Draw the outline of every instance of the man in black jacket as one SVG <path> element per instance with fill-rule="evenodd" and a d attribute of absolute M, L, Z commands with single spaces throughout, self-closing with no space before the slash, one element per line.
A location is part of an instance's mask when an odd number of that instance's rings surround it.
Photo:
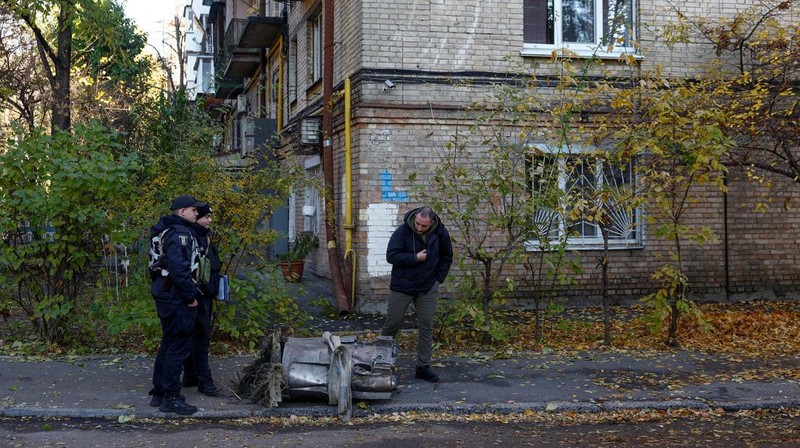
<path fill-rule="evenodd" d="M 381 332 L 382 336 L 395 336 L 401 325 L 404 315 L 410 304 L 414 304 L 417 317 L 418 337 L 415 377 L 435 383 L 440 378 L 431 369 L 431 359 L 433 324 L 438 288 L 444 281 L 452 264 L 453 252 L 449 234 L 437 215 L 427 205 L 409 211 L 405 214 L 403 222 L 395 231 L 391 237 L 387 247 L 387 260 L 392 266 L 389 297 L 386 321 Z"/>
<path fill-rule="evenodd" d="M 209 363 L 209 353 L 212 325 L 213 303 L 218 291 L 219 282 L 222 265 L 216 245 L 213 241 L 213 235 L 210 227 L 212 220 L 212 209 L 209 204 L 198 208 L 197 219 L 193 227 L 200 249 L 201 256 L 208 260 L 210 267 L 209 277 L 206 282 L 200 282 L 199 287 L 202 293 L 198 297 L 198 307 L 193 346 L 191 355 L 186 361 L 184 365 L 183 387 L 192 387 L 197 386 L 200 393 L 214 398 L 222 393 L 214 383 Z"/>
<path fill-rule="evenodd" d="M 171 204 L 172 214 L 161 217 L 158 223 L 151 228 L 151 238 L 159 238 L 159 262 L 151 265 L 151 293 L 154 298 L 162 329 L 162 338 L 154 366 L 151 406 L 158 407 L 160 411 L 189 415 L 197 411 L 197 407 L 186 403 L 184 397 L 180 395 L 182 366 L 191 353 L 198 302 L 197 298 L 199 293 L 195 277 L 199 255 L 199 248 L 191 228 L 197 217 L 197 208 L 206 205 L 189 195 L 175 197 Z"/>

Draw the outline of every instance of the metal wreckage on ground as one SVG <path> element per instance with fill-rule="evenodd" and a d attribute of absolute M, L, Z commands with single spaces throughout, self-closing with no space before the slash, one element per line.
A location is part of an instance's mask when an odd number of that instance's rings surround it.
<path fill-rule="evenodd" d="M 349 420 L 352 410 L 352 399 L 381 400 L 390 399 L 396 387 L 395 362 L 397 348 L 393 338 L 381 336 L 369 343 L 357 341 L 355 336 L 337 336 L 325 331 L 321 338 L 288 338 L 283 341 L 279 331 L 268 336 L 258 359 L 242 371 L 242 375 L 236 386 L 237 394 L 267 407 L 275 407 L 285 399 L 314 398 L 327 398 L 330 405 L 338 405 L 338 413 L 344 420 Z"/>

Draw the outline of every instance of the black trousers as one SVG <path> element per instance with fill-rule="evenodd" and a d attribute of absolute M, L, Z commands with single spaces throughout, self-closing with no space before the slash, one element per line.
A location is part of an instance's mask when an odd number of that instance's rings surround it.
<path fill-rule="evenodd" d="M 195 325 L 192 349 L 191 354 L 184 365 L 184 378 L 197 379 L 202 382 L 213 379 L 209 363 L 209 351 L 211 335 L 213 297 L 205 295 L 198 299 L 198 311 Z"/>
<path fill-rule="evenodd" d="M 182 303 L 169 303 L 157 300 L 156 304 L 162 328 L 162 338 L 155 362 L 153 374 L 153 394 L 158 395 L 180 394 L 181 382 L 180 378 L 183 365 L 191 353 L 198 307 L 190 307 Z"/>

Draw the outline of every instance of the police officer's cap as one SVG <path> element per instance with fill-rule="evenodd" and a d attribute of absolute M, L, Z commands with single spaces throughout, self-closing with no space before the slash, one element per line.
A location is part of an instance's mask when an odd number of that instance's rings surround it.
<path fill-rule="evenodd" d="M 197 200 L 194 196 L 190 195 L 182 195 L 173 199 L 171 206 L 171 210 L 186 208 L 196 207 L 196 208 L 205 206 L 206 204 Z"/>

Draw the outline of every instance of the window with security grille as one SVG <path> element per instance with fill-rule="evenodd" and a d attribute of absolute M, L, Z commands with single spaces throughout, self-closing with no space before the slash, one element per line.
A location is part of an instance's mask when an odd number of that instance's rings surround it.
<path fill-rule="evenodd" d="M 621 165 L 610 163 L 600 153 L 552 154 L 541 153 L 530 160 L 531 186 L 534 203 L 538 204 L 532 218 L 537 229 L 540 240 L 547 239 L 552 243 L 565 236 L 569 247 L 577 249 L 597 249 L 603 246 L 602 226 L 608 230 L 609 246 L 613 248 L 642 247 L 641 211 L 631 205 L 636 186 L 633 160 Z"/>

